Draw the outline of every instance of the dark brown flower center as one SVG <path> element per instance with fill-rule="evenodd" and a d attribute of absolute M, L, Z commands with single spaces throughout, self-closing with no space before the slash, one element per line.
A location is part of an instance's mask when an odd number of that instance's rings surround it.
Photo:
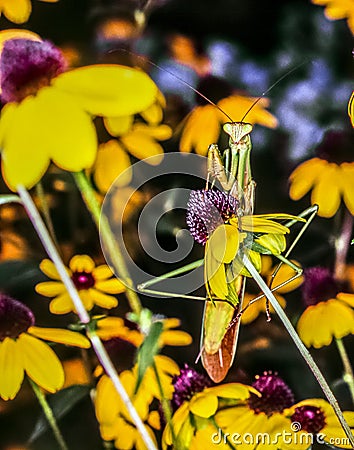
<path fill-rule="evenodd" d="M 90 288 L 94 286 L 95 284 L 95 280 L 92 274 L 87 272 L 82 271 L 80 272 L 78 271 L 73 273 L 71 278 L 74 283 L 76 288 L 79 290 L 85 290 Z"/>
<path fill-rule="evenodd" d="M 50 84 L 51 80 L 59 74 L 63 72 L 65 68 L 65 61 L 61 51 L 48 41 L 34 41 L 26 39 L 12 39 L 5 42 L 0 59 L 1 85 L 1 99 L 3 103 L 12 102 L 19 102 L 30 95 L 35 95 L 39 89 Z"/>
<path fill-rule="evenodd" d="M 354 162 L 353 153 L 353 149 L 354 133 L 353 129 L 348 127 L 348 129 L 336 129 L 328 130 L 325 134 L 320 144 L 316 147 L 315 152 L 318 157 L 332 163 L 340 164 L 344 162 Z"/>
<path fill-rule="evenodd" d="M 31 310 L 24 304 L 4 294 L 0 294 L 0 341 L 3 341 L 7 337 L 15 339 L 22 333 L 27 331 L 29 327 L 34 325 L 35 319 Z"/>
<path fill-rule="evenodd" d="M 206 388 L 211 386 L 211 381 L 204 375 L 199 373 L 185 364 L 185 367 L 181 370 L 179 375 L 174 377 L 172 381 L 174 387 L 174 391 L 172 399 L 172 406 L 174 411 L 178 409 L 184 402 L 189 400 L 197 393 L 202 391 Z"/>
<path fill-rule="evenodd" d="M 301 430 L 308 431 L 306 432 L 315 434 L 322 430 L 326 423 L 324 414 L 321 408 L 314 406 L 308 405 L 304 405 L 306 406 L 297 407 L 294 413 L 291 418 L 292 422 L 298 422 L 301 426 Z"/>
<path fill-rule="evenodd" d="M 332 274 L 329 269 L 321 267 L 312 267 L 304 271 L 305 279 L 302 289 L 302 293 L 305 306 L 309 306 L 314 305 L 320 302 L 326 301 L 332 298 L 335 298 L 339 291 L 338 286 Z"/>
<path fill-rule="evenodd" d="M 264 412 L 268 417 L 277 412 L 281 412 L 286 408 L 290 407 L 294 402 L 294 397 L 292 392 L 283 380 L 275 373 L 268 371 L 256 376 L 256 381 L 251 385 L 261 393 L 261 398 L 254 394 L 251 394 L 248 401 L 248 406 L 257 414 Z"/>

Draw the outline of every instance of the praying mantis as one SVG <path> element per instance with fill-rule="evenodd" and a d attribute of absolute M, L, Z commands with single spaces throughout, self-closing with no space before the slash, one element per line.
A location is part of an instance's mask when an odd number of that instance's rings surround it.
<path fill-rule="evenodd" d="M 217 268 L 209 266 L 210 244 L 216 232 L 212 233 L 210 238 L 206 245 L 206 255 L 204 260 L 200 260 L 164 275 L 148 281 L 139 285 L 138 290 L 143 293 L 156 294 L 162 294 L 171 297 L 179 297 L 205 300 L 200 353 L 202 363 L 213 382 L 220 382 L 225 378 L 232 364 L 235 356 L 242 309 L 242 303 L 246 281 L 242 259 L 249 254 L 257 255 L 260 261 L 260 254 L 273 254 L 281 261 L 273 275 L 273 280 L 283 262 L 293 268 L 295 274 L 290 279 L 277 286 L 271 287 L 272 292 L 301 276 L 303 270 L 288 260 L 288 256 L 316 214 L 318 207 L 313 205 L 298 216 L 292 216 L 284 214 L 253 216 L 264 223 L 270 217 L 289 220 L 284 226 L 273 222 L 283 228 L 281 233 L 272 235 L 272 244 L 267 246 L 263 240 L 254 238 L 265 236 L 263 232 L 255 234 L 243 231 L 241 226 L 238 231 L 246 235 L 233 259 L 225 265 L 225 276 L 228 295 L 217 295 L 217 288 L 210 288 L 210 282 L 222 264 L 217 264 Z M 244 217 L 252 217 L 254 205 L 255 183 L 251 176 L 250 155 L 252 147 L 250 136 L 253 128 L 251 124 L 244 122 L 244 117 L 241 122 L 227 122 L 223 128 L 229 137 L 229 147 L 221 154 L 216 144 L 211 144 L 208 151 L 208 171 L 205 191 L 213 188 L 218 182 L 222 191 L 236 200 L 238 205 L 235 215 L 241 224 Z M 150 289 L 149 287 L 167 278 L 176 276 L 199 266 L 203 264 L 207 297 L 203 298 L 173 293 L 164 293 Z M 284 255 L 285 243 L 284 235 L 287 229 L 297 221 L 304 221 L 303 225 L 298 236 Z M 221 243 L 221 247 L 228 245 L 224 236 Z M 266 295 L 262 293 L 255 301 Z M 304 222 L 305 216 L 310 219 Z M 222 248 L 226 253 L 228 248 Z"/>

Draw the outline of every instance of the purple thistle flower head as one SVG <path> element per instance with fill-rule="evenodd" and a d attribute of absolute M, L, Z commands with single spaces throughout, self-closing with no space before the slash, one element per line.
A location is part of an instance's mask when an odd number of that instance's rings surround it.
<path fill-rule="evenodd" d="M 326 301 L 332 298 L 335 298 L 339 291 L 338 286 L 330 270 L 326 268 L 322 267 L 312 267 L 304 271 L 305 279 L 304 283 L 302 287 L 302 291 L 303 299 L 305 306 L 309 306 L 314 305 L 320 302 Z"/>
<path fill-rule="evenodd" d="M 291 418 L 292 422 L 298 422 L 301 426 L 301 430 L 308 431 L 306 432 L 315 434 L 322 430 L 326 423 L 325 418 L 323 411 L 319 408 L 315 406 L 309 405 L 304 405 L 296 408 L 294 413 Z"/>
<path fill-rule="evenodd" d="M 204 375 L 199 373 L 185 364 L 184 368 L 181 370 L 179 375 L 174 377 L 172 381 L 174 387 L 174 391 L 172 399 L 172 406 L 175 412 L 185 401 L 190 400 L 195 394 L 202 391 L 206 388 L 211 386 L 211 381 Z"/>
<path fill-rule="evenodd" d="M 186 222 L 193 237 L 198 243 L 205 245 L 208 239 L 218 226 L 224 223 L 229 219 L 235 216 L 239 203 L 236 198 L 224 192 L 216 190 L 195 190 L 191 192 L 187 207 Z"/>
<path fill-rule="evenodd" d="M 294 404 L 294 396 L 291 390 L 283 380 L 279 377 L 277 373 L 273 373 L 270 371 L 266 371 L 261 375 L 257 375 L 255 382 L 251 385 L 261 393 L 261 398 L 254 394 L 250 395 L 248 402 L 249 407 L 257 414 L 262 412 L 269 416 L 276 412 L 280 412 Z"/>
<path fill-rule="evenodd" d="M 7 337 L 15 339 L 22 333 L 27 331 L 29 327 L 34 325 L 35 319 L 32 311 L 27 306 L 5 294 L 0 294 L 0 342 L 7 338 Z"/>
<path fill-rule="evenodd" d="M 27 39 L 12 39 L 5 42 L 0 59 L 1 87 L 1 98 L 4 103 L 11 102 L 20 102 L 29 95 L 34 95 L 41 87 L 48 86 L 52 79 L 64 71 L 66 66 L 65 60 L 60 50 L 51 43 L 47 41 L 35 41 Z"/>

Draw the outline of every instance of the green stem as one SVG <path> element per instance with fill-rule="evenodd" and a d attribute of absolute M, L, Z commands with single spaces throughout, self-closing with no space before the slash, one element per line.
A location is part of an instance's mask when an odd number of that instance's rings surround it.
<path fill-rule="evenodd" d="M 60 449 L 63 450 L 68 450 L 68 448 L 57 424 L 56 419 L 51 408 L 39 386 L 29 378 L 28 378 L 32 388 L 39 402 L 46 417 L 56 439 Z"/>
<path fill-rule="evenodd" d="M 158 372 L 155 362 L 153 364 L 153 368 L 158 386 L 160 392 L 161 398 L 161 404 L 164 416 L 168 425 L 169 425 L 171 432 L 172 438 L 172 442 L 175 443 L 177 442 L 177 438 L 173 427 L 172 420 L 172 412 L 170 403 L 166 397 L 165 397 L 163 388 Z"/>
<path fill-rule="evenodd" d="M 306 347 L 301 340 L 293 326 L 272 292 L 254 267 L 253 265 L 246 255 L 243 256 L 243 262 L 255 281 L 262 290 L 283 323 L 290 336 L 293 340 L 300 353 L 303 357 L 311 370 L 332 407 L 343 429 L 354 449 L 354 437 L 349 426 L 344 417 L 337 400 L 322 373 Z"/>
<path fill-rule="evenodd" d="M 354 379 L 353 370 L 346 350 L 343 342 L 342 339 L 335 339 L 338 350 L 343 364 L 344 372 L 343 378 L 346 383 L 347 383 L 353 403 L 354 403 Z"/>
<path fill-rule="evenodd" d="M 76 183 L 86 205 L 101 235 L 105 248 L 108 253 L 116 274 L 118 274 L 127 287 L 126 294 L 132 311 L 139 316 L 142 309 L 141 303 L 139 298 L 133 287 L 132 281 L 124 260 L 122 253 L 117 242 L 116 241 L 109 224 L 106 216 L 102 213 L 101 208 L 96 196 L 96 193 L 84 172 L 75 172 L 73 175 Z"/>
<path fill-rule="evenodd" d="M 47 227 L 50 233 L 52 239 L 57 247 L 58 248 L 59 248 L 53 224 L 51 217 L 49 208 L 48 204 L 43 187 L 42 182 L 40 181 L 35 185 L 36 193 L 40 202 L 40 208 L 43 214 L 45 221 Z"/>
<path fill-rule="evenodd" d="M 142 421 L 123 386 L 105 348 L 96 333 L 90 326 L 90 318 L 84 306 L 77 290 L 71 278 L 68 274 L 65 266 L 37 209 L 32 199 L 27 191 L 22 185 L 18 185 L 17 190 L 29 217 L 48 255 L 54 263 L 63 283 L 65 286 L 74 304 L 75 308 L 80 320 L 86 327 L 86 331 L 94 350 L 106 373 L 110 377 L 117 392 L 126 406 L 148 450 L 157 450 Z"/>

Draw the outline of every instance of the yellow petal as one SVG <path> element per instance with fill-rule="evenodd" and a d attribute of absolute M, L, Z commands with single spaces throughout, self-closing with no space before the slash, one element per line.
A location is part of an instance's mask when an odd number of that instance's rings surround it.
<path fill-rule="evenodd" d="M 70 259 L 69 265 L 70 269 L 74 272 L 83 272 L 90 273 L 94 270 L 95 266 L 95 264 L 91 257 L 87 255 L 76 255 Z"/>
<path fill-rule="evenodd" d="M 96 281 L 97 280 L 105 280 L 113 276 L 113 272 L 109 266 L 105 264 L 103 264 L 98 266 L 93 269 L 92 273 Z"/>
<path fill-rule="evenodd" d="M 59 275 L 57 270 L 56 267 L 52 261 L 48 259 L 43 259 L 45 260 L 42 260 L 39 266 L 41 271 L 50 278 L 54 279 L 55 280 L 61 280 L 60 275 Z"/>
<path fill-rule="evenodd" d="M 36 338 L 24 333 L 18 337 L 17 342 L 21 349 L 22 353 L 24 369 L 28 375 L 35 383 L 52 393 L 61 388 L 64 383 L 64 371 L 61 363 L 55 353 L 48 345 Z"/>
<path fill-rule="evenodd" d="M 282 253 L 285 249 L 286 247 L 286 240 L 284 234 L 279 234 L 269 233 L 261 236 L 255 239 L 255 242 L 259 244 L 267 249 L 274 255 L 278 255 Z"/>
<path fill-rule="evenodd" d="M 36 285 L 35 288 L 36 292 L 44 296 L 49 297 L 54 297 L 64 292 L 65 292 L 66 289 L 63 283 L 58 281 L 50 281 L 48 282 L 43 282 Z"/>
<path fill-rule="evenodd" d="M 107 375 L 103 375 L 98 382 L 97 387 L 95 402 L 95 409 L 97 418 L 100 423 L 109 423 L 114 421 L 115 417 L 119 414 L 118 403 L 118 394 L 115 389 L 111 380 Z"/>
<path fill-rule="evenodd" d="M 224 263 L 230 263 L 235 257 L 237 253 L 239 246 L 239 233 L 236 227 L 226 224 L 224 224 L 217 227 L 210 237 L 208 245 L 212 255 L 217 261 Z"/>
<path fill-rule="evenodd" d="M 185 126 L 182 132 L 180 143 L 180 152 L 191 152 L 194 148 L 198 154 L 206 156 L 210 144 L 217 142 L 220 132 L 220 124 L 217 111 L 215 107 L 211 105 L 197 107 L 187 116 Z"/>
<path fill-rule="evenodd" d="M 111 294 L 116 294 L 124 292 L 126 290 L 126 286 L 123 283 L 123 282 L 116 278 L 106 280 L 98 281 L 95 284 L 95 288 L 96 288 L 106 293 Z"/>
<path fill-rule="evenodd" d="M 90 296 L 93 300 L 95 304 L 103 308 L 105 308 L 110 309 L 115 307 L 118 305 L 118 301 L 115 297 L 108 295 L 105 294 L 93 288 L 89 289 L 89 294 Z M 88 308 L 86 309 L 90 309 L 92 308 Z"/>
<path fill-rule="evenodd" d="M 348 114 L 351 120 L 352 125 L 354 128 L 354 90 L 350 98 L 348 105 Z"/>
<path fill-rule="evenodd" d="M 166 345 L 175 346 L 183 346 L 190 345 L 192 342 L 192 337 L 186 332 L 178 330 L 172 330 L 168 331 L 164 331 L 161 336 L 162 346 Z"/>
<path fill-rule="evenodd" d="M 252 124 L 257 123 L 266 127 L 275 128 L 278 123 L 277 119 L 268 111 L 263 108 L 269 104 L 268 99 L 263 99 L 256 104 L 257 98 L 248 97 L 237 95 L 233 95 L 219 101 L 218 106 L 230 116 L 235 121 L 240 121 L 242 120 Z M 256 105 L 247 113 L 246 117 L 244 117 L 247 111 L 254 103 Z M 221 116 L 224 121 L 228 119 Z"/>
<path fill-rule="evenodd" d="M 128 132 L 130 129 L 133 123 L 134 117 L 133 115 L 127 115 L 129 116 L 113 117 L 109 117 L 104 119 L 104 123 L 105 127 L 109 133 L 113 136 L 120 136 Z"/>
<path fill-rule="evenodd" d="M 155 102 L 148 108 L 140 113 L 141 116 L 151 125 L 156 125 L 160 123 L 162 121 L 163 117 L 163 110 L 159 103 Z"/>
<path fill-rule="evenodd" d="M 242 324 L 246 325 L 254 321 L 259 315 L 261 311 L 261 301 L 258 301 L 248 306 L 249 302 L 256 296 L 250 294 L 246 292 L 244 295 L 243 306 L 244 311 L 243 312 L 241 318 Z"/>
<path fill-rule="evenodd" d="M 206 418 L 210 417 L 215 414 L 218 406 L 218 400 L 216 396 L 212 395 L 205 394 L 205 395 L 201 394 L 197 395 L 193 397 L 190 403 L 190 411 L 194 414 Z"/>
<path fill-rule="evenodd" d="M 314 185 L 318 180 L 327 164 L 327 161 L 317 158 L 313 158 L 303 163 L 294 170 L 290 176 L 290 189 L 289 194 L 291 199 L 298 200 L 304 196 Z"/>
<path fill-rule="evenodd" d="M 181 324 L 181 320 L 177 318 L 165 318 L 163 321 L 163 326 L 164 330 L 167 330 L 172 328 L 176 328 L 180 326 Z"/>
<path fill-rule="evenodd" d="M 332 163 L 328 163 L 322 173 L 320 178 L 315 185 L 311 197 L 312 203 L 319 205 L 318 215 L 322 217 L 329 218 L 333 216 L 338 210 L 340 203 L 340 199 L 342 175 L 337 164 Z"/>
<path fill-rule="evenodd" d="M 346 205 L 351 214 L 354 215 L 354 198 L 353 194 L 354 190 L 354 163 L 342 163 L 340 167 L 342 174 L 342 186 L 343 198 Z M 354 121 L 354 115 L 353 118 Z"/>
<path fill-rule="evenodd" d="M 137 158 L 143 160 L 149 158 L 144 162 L 154 165 L 158 165 L 162 161 L 163 157 L 163 149 L 161 145 L 152 138 L 146 134 L 142 132 L 138 131 L 133 131 L 121 137 L 121 141 L 130 153 Z"/>
<path fill-rule="evenodd" d="M 22 184 L 29 188 L 36 184 L 44 174 L 50 162 L 48 150 L 41 136 L 41 120 L 38 120 L 38 105 L 34 102 L 33 98 L 28 98 L 19 105 L 7 104 L 2 110 L 0 123 L 5 122 L 6 126 L 2 127 L 1 133 L 2 151 L 2 171 L 5 181 L 12 190 L 16 190 L 17 184 Z"/>
<path fill-rule="evenodd" d="M 207 289 L 209 284 L 213 292 L 218 298 L 223 299 L 227 297 L 228 291 L 225 271 L 223 263 L 218 262 L 213 256 L 209 246 L 209 242 L 207 242 L 205 253 L 205 263 L 204 271 L 205 281 Z"/>
<path fill-rule="evenodd" d="M 129 184 L 132 178 L 132 172 L 130 158 L 118 141 L 114 140 L 109 141 L 100 145 L 98 150 L 97 157 L 94 168 L 94 173 L 93 175 L 95 183 L 102 193 L 106 193 L 110 188 L 113 183 L 117 186 L 124 186 Z"/>
<path fill-rule="evenodd" d="M 45 328 L 33 326 L 27 330 L 28 333 L 37 337 L 41 339 L 66 345 L 73 346 L 81 348 L 90 348 L 91 345 L 89 340 L 84 336 L 77 332 L 72 331 L 58 328 Z"/>
<path fill-rule="evenodd" d="M 172 135 L 172 131 L 171 127 L 165 124 L 157 125 L 159 126 L 146 125 L 146 124 L 138 122 L 134 124 L 132 132 L 140 132 L 145 134 L 157 140 L 162 141 L 169 139 Z"/>
<path fill-rule="evenodd" d="M 74 306 L 70 297 L 68 293 L 66 292 L 58 296 L 50 302 L 49 309 L 51 313 L 56 314 L 65 314 L 70 312 L 74 310 Z"/>
<path fill-rule="evenodd" d="M 354 308 L 354 294 L 344 293 L 338 293 L 336 298 L 344 302 L 353 308 Z"/>
<path fill-rule="evenodd" d="M 274 278 L 272 283 L 273 287 L 277 286 L 287 281 L 296 274 L 290 266 L 286 264 L 282 264 L 279 270 Z M 303 282 L 304 278 L 305 277 L 301 276 L 280 288 L 277 289 L 277 292 L 282 294 L 290 292 L 298 288 Z M 294 260 L 290 261 L 298 266 L 300 266 L 298 262 Z M 272 277 L 268 276 L 268 281 L 270 281 Z"/>
<path fill-rule="evenodd" d="M 23 381 L 24 373 L 21 351 L 17 346 L 17 344 L 12 338 L 5 338 L 0 344 L 0 371 L 1 375 L 0 384 L 0 397 L 4 400 L 10 400 L 14 398 L 19 390 Z"/>
<path fill-rule="evenodd" d="M 284 234 L 289 233 L 289 228 L 274 221 L 266 218 L 254 215 L 252 216 L 244 216 L 240 218 L 241 228 L 246 231 L 250 231 L 262 233 L 269 233 Z M 230 219 L 230 223 L 233 223 L 234 219 Z"/>
<path fill-rule="evenodd" d="M 214 396 L 225 398 L 231 398 L 235 399 L 244 400 L 248 398 L 251 392 L 257 395 L 260 395 L 256 390 L 251 387 L 249 387 L 240 383 L 228 383 L 224 384 L 221 384 L 217 386 L 205 389 L 206 393 L 212 392 Z"/>
<path fill-rule="evenodd" d="M 144 110 L 152 104 L 156 96 L 157 88 L 155 84 L 148 75 L 139 70 L 124 66 L 114 65 L 93 65 L 76 69 L 62 74 L 53 81 L 56 87 L 74 97 L 80 106 L 91 114 L 110 117 L 123 116 L 131 115 Z"/>
<path fill-rule="evenodd" d="M 1 9 L 6 18 L 10 21 L 19 24 L 23 23 L 27 21 L 30 15 L 32 9 L 30 0 L 1 0 Z"/>

